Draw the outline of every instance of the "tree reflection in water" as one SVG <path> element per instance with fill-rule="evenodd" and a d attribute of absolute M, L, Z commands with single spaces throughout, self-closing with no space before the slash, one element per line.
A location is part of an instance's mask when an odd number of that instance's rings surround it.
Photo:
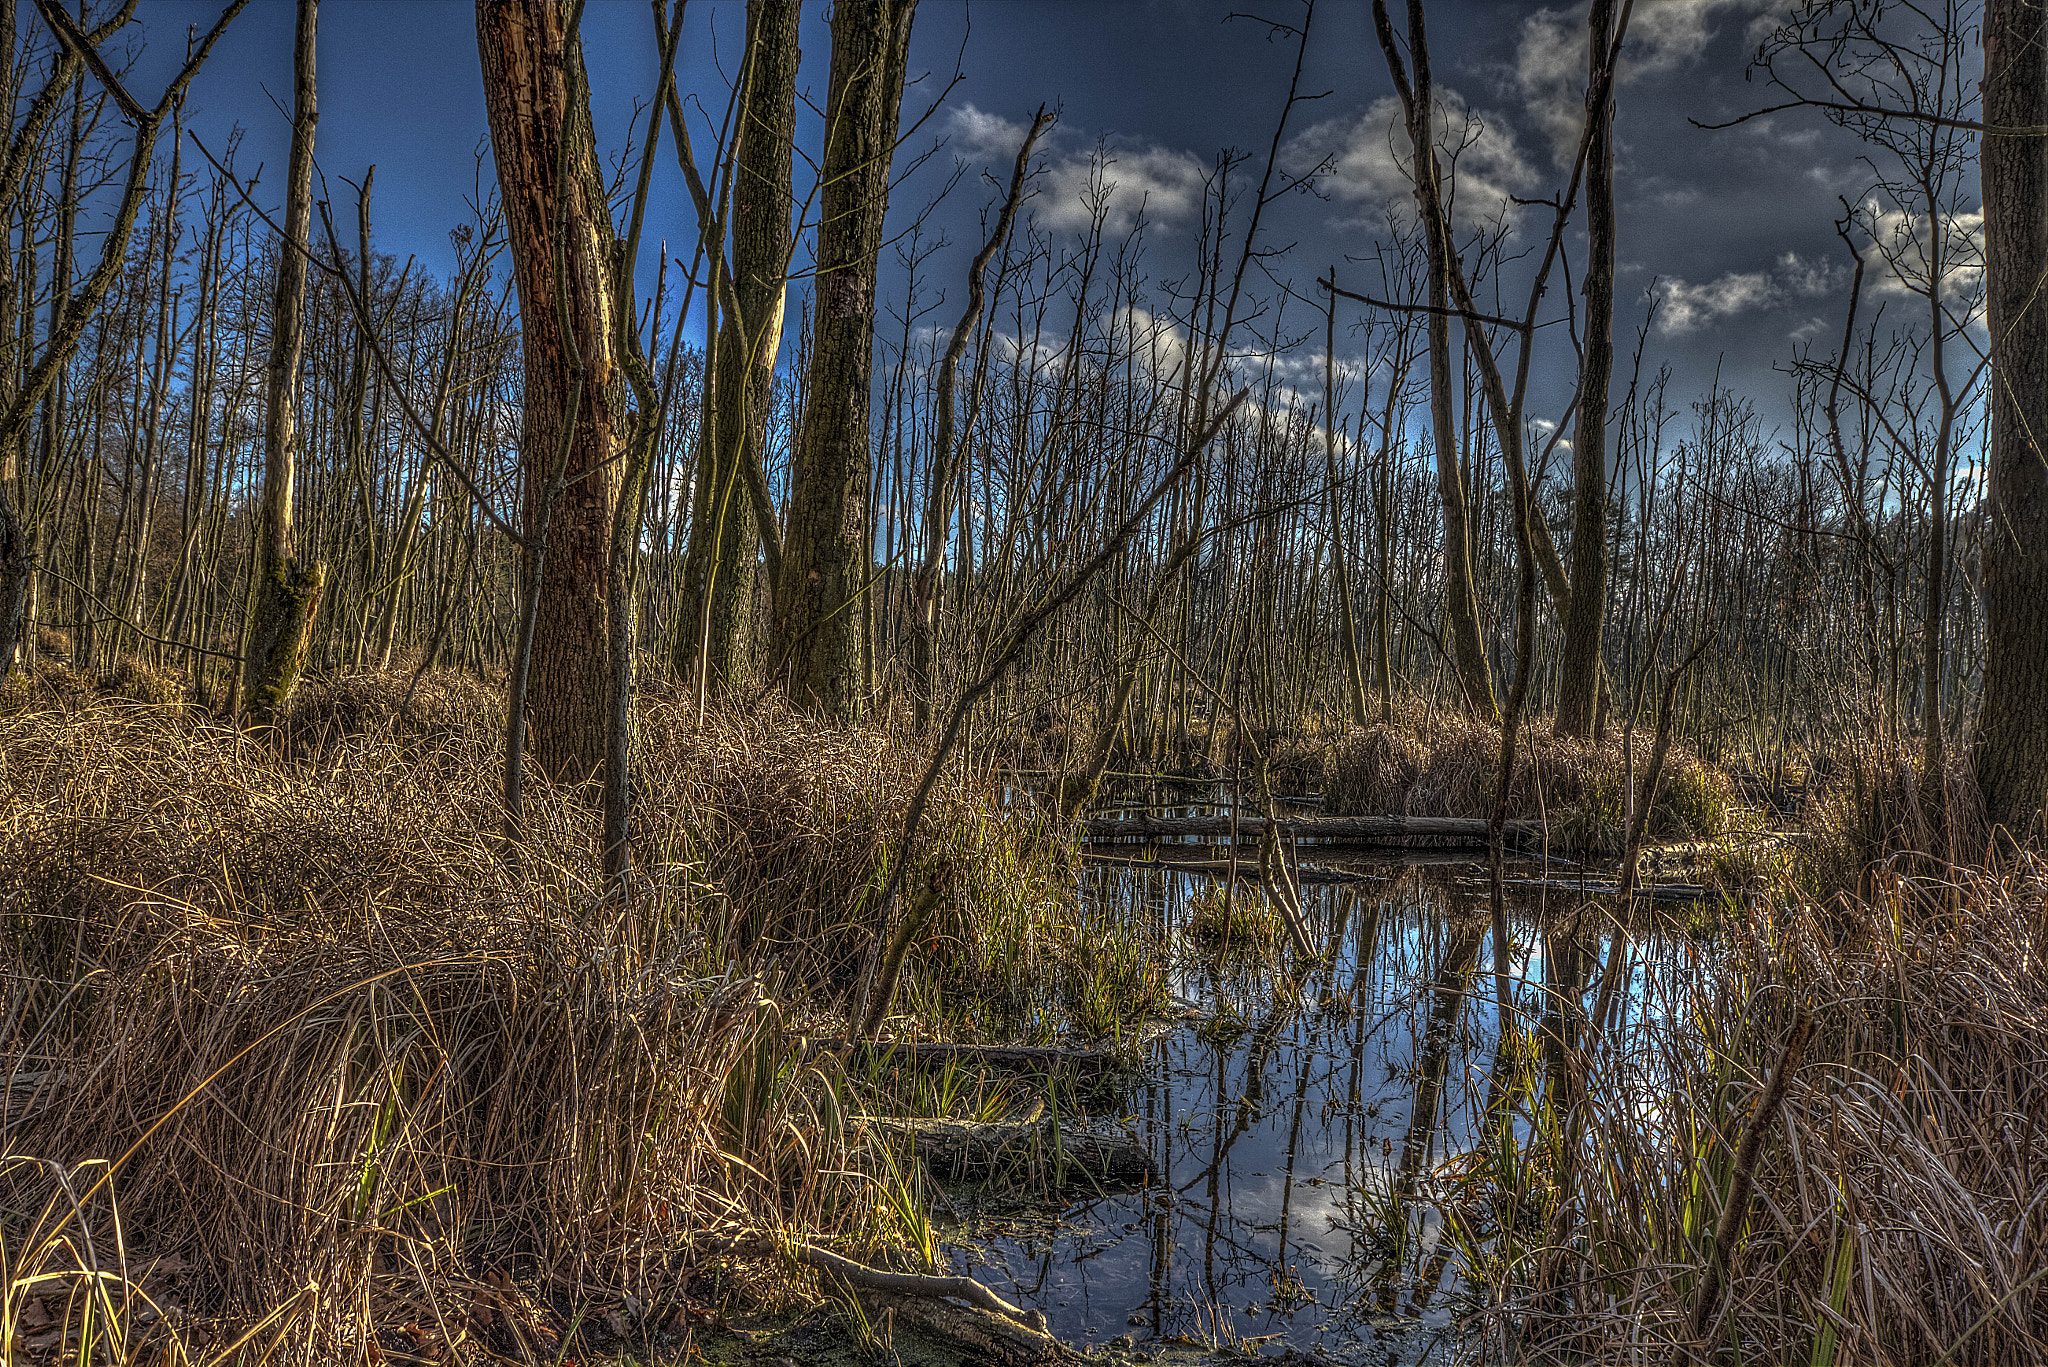
<path fill-rule="evenodd" d="M 1117 1336 L 1259 1339 L 1271 1335 L 1346 1363 L 1412 1363 L 1453 1326 L 1460 1289 L 1432 1207 L 1416 1198 L 1441 1165 L 1474 1147 L 1485 1130 L 1500 1034 L 1491 991 L 1473 991 L 1475 976 L 1492 970 L 1485 901 L 1460 890 L 1456 866 L 1362 865 L 1360 881 L 1303 888 L 1305 908 L 1332 949 L 1326 964 L 1292 985 L 1268 963 L 1206 961 L 1192 954 L 1176 970 L 1176 992 L 1218 1010 L 1223 1021 L 1175 1029 L 1152 1047 L 1145 1081 L 1094 1118 L 1127 1124 L 1148 1147 L 1164 1180 L 1150 1191 L 1099 1195 L 1052 1214 L 984 1193 L 955 1194 L 965 1217 L 952 1245 L 955 1265 L 1047 1312 L 1055 1332 L 1080 1343 Z M 1085 890 L 1105 907 L 1179 926 L 1201 879 L 1156 869 L 1091 868 Z M 1561 977 L 1541 1034 L 1575 1031 L 1592 956 L 1576 936 L 1548 939 L 1524 919 L 1515 926 L 1520 961 L 1510 966 L 1524 981 L 1551 958 Z"/>

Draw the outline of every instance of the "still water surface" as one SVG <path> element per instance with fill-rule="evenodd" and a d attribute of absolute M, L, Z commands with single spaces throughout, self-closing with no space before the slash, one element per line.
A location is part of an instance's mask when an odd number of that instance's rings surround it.
<path fill-rule="evenodd" d="M 1173 991 L 1211 1017 L 1179 1024 L 1148 1048 L 1144 1079 L 1095 1122 L 1125 1126 L 1150 1152 L 1162 1180 L 1146 1191 L 1091 1196 L 1054 1211 L 958 1200 L 963 1217 L 949 1232 L 952 1261 L 1007 1296 L 1046 1312 L 1056 1335 L 1093 1345 L 1127 1333 L 1136 1341 L 1250 1340 L 1314 1351 L 1343 1364 L 1405 1364 L 1455 1355 L 1458 1314 L 1472 1303 L 1431 1207 L 1414 1195 L 1473 1145 L 1485 1113 L 1499 1032 L 1482 868 L 1470 865 L 1356 861 L 1344 864 L 1360 881 L 1302 887 L 1304 910 L 1337 953 L 1298 990 L 1277 986 L 1267 965 L 1220 966 L 1193 952 L 1179 956 Z M 1103 913 L 1153 917 L 1178 940 L 1192 897 L 1213 884 L 1208 878 L 1160 869 L 1090 866 L 1082 890 Z M 1525 985 L 1543 978 L 1545 937 L 1526 903 L 1512 917 L 1513 972 Z"/>

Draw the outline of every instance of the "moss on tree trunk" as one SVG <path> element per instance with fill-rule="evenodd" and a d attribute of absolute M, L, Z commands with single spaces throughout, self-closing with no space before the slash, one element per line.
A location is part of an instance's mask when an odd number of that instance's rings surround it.
<path fill-rule="evenodd" d="M 251 718 L 260 722 L 272 721 L 287 703 L 303 669 L 314 619 L 328 572 L 323 564 L 302 565 L 294 559 L 273 564 L 260 582 L 252 606 L 245 667 L 247 711 Z"/>

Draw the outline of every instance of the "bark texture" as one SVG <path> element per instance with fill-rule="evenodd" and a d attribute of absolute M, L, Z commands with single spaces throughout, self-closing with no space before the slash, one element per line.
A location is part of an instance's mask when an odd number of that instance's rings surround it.
<path fill-rule="evenodd" d="M 694 675 L 701 655 L 713 695 L 746 689 L 752 682 L 759 527 L 745 481 L 744 465 L 762 452 L 773 401 L 774 372 L 783 324 L 792 203 L 791 176 L 800 7 L 796 0 L 750 0 L 748 7 L 746 85 L 733 191 L 732 266 L 738 314 L 725 317 L 719 329 L 708 455 L 700 464 L 685 568 L 684 609 L 692 630 L 678 634 L 678 674 Z"/>
<path fill-rule="evenodd" d="M 535 763 L 556 781 L 579 782 L 597 775 L 603 763 L 608 717 L 607 587 L 611 524 L 620 475 L 612 461 L 624 444 L 620 379 L 612 348 L 610 262 L 615 240 L 596 156 L 587 100 L 570 100 L 571 87 L 582 90 L 580 51 L 567 32 L 568 6 L 555 0 L 508 4 L 479 0 L 476 15 L 487 115 L 514 263 L 523 341 L 524 419 L 521 437 L 525 530 L 547 526 L 526 708 Z"/>
<path fill-rule="evenodd" d="M 2036 826 L 2048 795 L 2048 302 L 2040 298 L 2048 257 L 2048 138 L 1989 135 L 1981 140 L 1981 173 L 1993 367 L 1989 495 L 1982 530 L 1982 591 L 1988 639 L 1976 767 L 1989 819 L 2022 836 Z M 1983 119 L 1992 128 L 2048 123 L 2048 8 L 2039 0 L 1992 0 L 1983 14 Z"/>
<path fill-rule="evenodd" d="M 1443 531 L 1442 557 L 1446 582 L 1446 633 L 1454 672 L 1470 713 L 1488 722 L 1500 715 L 1479 630 L 1479 610 L 1473 572 L 1468 505 L 1456 438 L 1452 393 L 1460 378 L 1450 353 L 1449 330 L 1451 251 L 1442 199 L 1441 170 L 1435 149 L 1433 87 L 1421 0 L 1409 0 L 1408 42 L 1413 82 L 1402 68 L 1383 0 L 1375 0 L 1375 23 L 1403 104 L 1411 153 L 1411 173 L 1427 250 L 1430 313 L 1427 321 L 1432 436 Z"/>
<path fill-rule="evenodd" d="M 1574 510 L 1570 550 L 1569 593 L 1564 615 L 1555 735 L 1585 740 L 1591 738 L 1599 695 L 1602 637 L 1607 605 L 1607 416 L 1612 368 L 1616 225 L 1614 179 L 1612 83 L 1605 76 L 1611 52 L 1614 0 L 1595 0 L 1589 10 L 1587 95 L 1591 138 L 1586 160 L 1587 270 L 1585 283 L 1586 331 L 1574 441 Z"/>
<path fill-rule="evenodd" d="M 316 66 L 318 0 L 298 0 L 294 50 L 295 112 L 287 172 L 287 195 L 273 311 L 273 333 L 266 383 L 263 537 L 251 604 L 244 669 L 246 712 L 257 721 L 271 720 L 288 702 L 303 666 L 326 573 L 323 565 L 299 562 L 294 553 L 293 502 L 297 439 L 298 384 L 303 353 L 305 288 L 311 213 L 314 136 L 318 120 Z"/>
<path fill-rule="evenodd" d="M 834 6 L 817 267 L 814 346 L 776 604 L 775 650 L 783 662 L 779 677 L 792 703 L 844 724 L 862 713 L 860 668 L 863 615 L 858 602 L 871 568 L 867 514 L 871 473 L 869 406 L 876 263 L 881 241 L 914 0 L 843 0 Z"/>

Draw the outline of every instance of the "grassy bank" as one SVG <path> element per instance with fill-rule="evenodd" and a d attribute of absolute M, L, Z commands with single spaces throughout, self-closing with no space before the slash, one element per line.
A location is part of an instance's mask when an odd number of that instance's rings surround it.
<path fill-rule="evenodd" d="M 1532 1126 L 1524 1143 L 1498 1136 L 1436 1188 L 1439 1208 L 1468 1278 L 1485 1291 L 1497 1347 L 1519 1361 L 1987 1364 L 2048 1361 L 2048 1219 L 2048 1060 L 2047 863 L 2019 857 L 1999 872 L 1956 871 L 1944 878 L 1886 876 L 1869 900 L 1786 895 L 1725 921 L 1714 942 L 1601 1025 L 1578 1006 L 1567 1066 L 1515 1068 Z M 1597 973 L 1586 1000 L 1601 1002 Z"/>
<path fill-rule="evenodd" d="M 309 1362 L 490 1353 L 548 1361 L 563 1347 L 680 1343 L 710 1286 L 773 1293 L 815 1280 L 792 1263 L 719 1264 L 716 1250 L 758 1237 L 826 1243 L 881 1264 L 913 1266 L 931 1253 L 916 1176 L 849 1116 L 877 1104 L 870 1090 L 803 1046 L 806 1033 L 836 1030 L 835 1004 L 857 961 L 921 755 L 879 732 L 836 732 L 783 712 L 708 717 L 658 697 L 644 704 L 635 895 L 607 899 L 595 882 L 597 817 L 577 795 L 539 787 L 515 862 L 498 845 L 497 699 L 468 680 L 434 675 L 401 717 L 402 676 L 364 676 L 309 687 L 275 733 L 244 734 L 132 681 L 94 690 L 57 677 L 14 696 L 0 722 L 0 913 L 6 916 L 4 1247 L 0 1252 L 0 1360 L 75 1352 L 123 1362 L 173 1343 L 220 1348 L 255 1325 L 243 1353 Z M 936 794 L 922 856 L 948 872 L 940 918 L 912 951 L 894 1033 L 1005 1034 L 1029 1014 L 1040 1034 L 1112 1026 L 1145 996 L 1114 976 L 1139 956 L 1088 953 L 1105 933 L 1073 905 L 1066 853 L 1002 811 L 989 788 L 956 776 Z"/>
<path fill-rule="evenodd" d="M 1615 853 L 1622 843 L 1631 784 L 1650 807 L 1649 835 L 1655 838 L 1713 838 L 1727 832 L 1735 803 L 1733 784 L 1682 747 L 1673 746 L 1654 794 L 1644 791 L 1651 737 L 1636 736 L 1631 750 L 1618 734 L 1599 744 L 1557 739 L 1539 720 L 1523 728 L 1509 794 L 1509 817 L 1545 821 L 1565 848 L 1599 854 Z M 1454 717 L 1438 717 L 1424 724 L 1352 728 L 1324 752 L 1321 783 L 1325 806 L 1332 814 L 1485 817 L 1492 813 L 1499 777 L 1500 734 L 1497 728 Z"/>

